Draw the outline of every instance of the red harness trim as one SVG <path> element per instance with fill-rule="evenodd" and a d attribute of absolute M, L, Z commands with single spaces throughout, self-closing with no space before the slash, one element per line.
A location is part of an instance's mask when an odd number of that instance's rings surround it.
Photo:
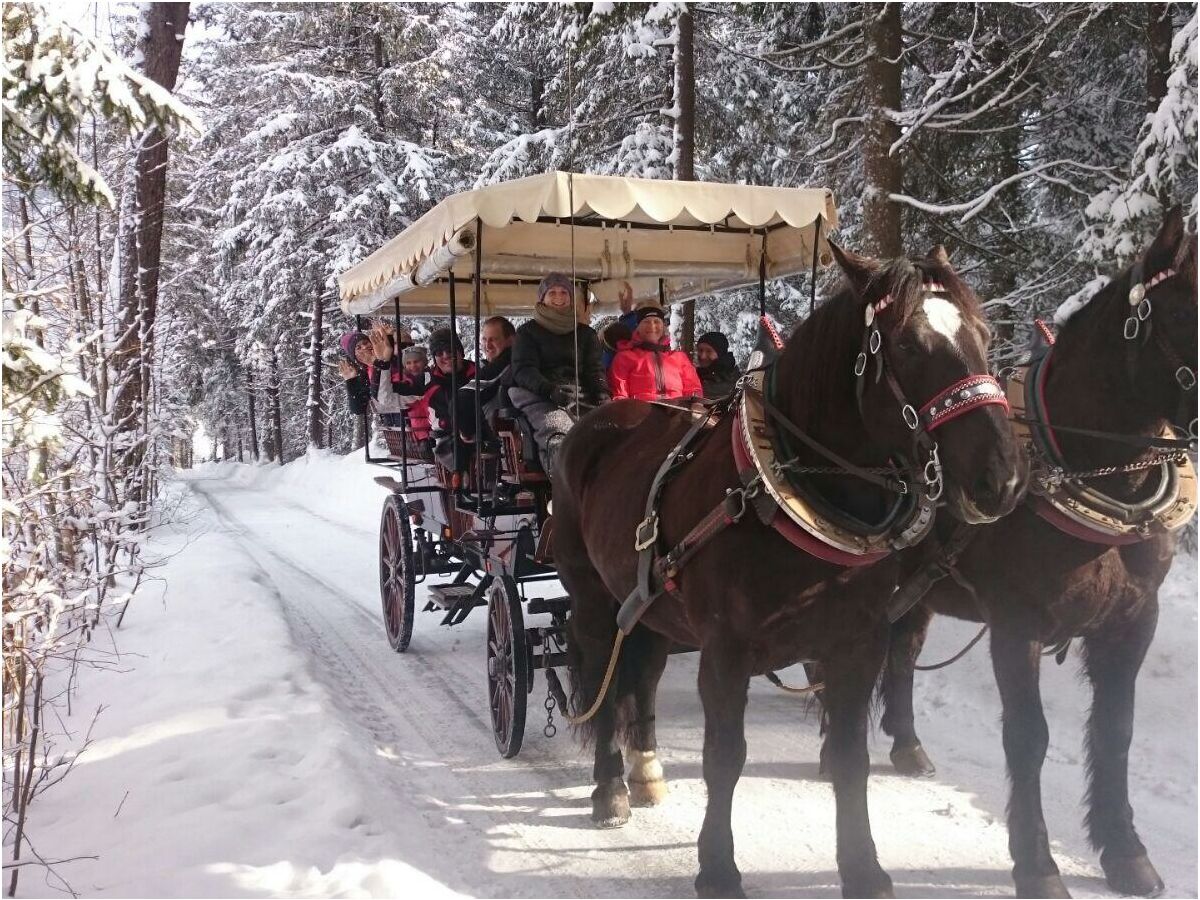
<path fill-rule="evenodd" d="M 861 567 L 873 564 L 888 556 L 890 552 L 886 550 L 864 555 L 856 555 L 834 548 L 814 537 L 798 525 L 776 505 L 775 512 L 770 523 L 771 527 L 792 545 L 825 562 L 844 567 Z M 733 438 L 732 442 L 735 464 L 739 474 L 755 471 L 755 467 L 742 436 L 741 415 L 740 410 L 733 418 Z"/>
<path fill-rule="evenodd" d="M 1003 389 L 997 380 L 989 375 L 971 375 L 946 388 L 921 408 L 919 418 L 924 424 L 925 430 L 929 432 L 966 413 L 984 405 L 996 405 L 1003 406 L 1007 414 L 1009 410 L 1009 405 Z M 956 393 L 966 395 L 955 398 Z M 982 391 L 977 389 L 982 387 L 986 388 Z"/>

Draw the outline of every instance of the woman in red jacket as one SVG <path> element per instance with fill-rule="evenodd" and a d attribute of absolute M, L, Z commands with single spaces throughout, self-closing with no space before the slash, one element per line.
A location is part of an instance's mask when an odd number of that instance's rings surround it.
<path fill-rule="evenodd" d="M 646 400 L 659 400 L 703 395 L 700 379 L 692 362 L 685 352 L 670 349 L 662 309 L 651 306 L 637 310 L 637 327 L 631 340 L 619 342 L 617 352 L 608 371 L 608 378 L 614 399 L 627 398 Z"/>

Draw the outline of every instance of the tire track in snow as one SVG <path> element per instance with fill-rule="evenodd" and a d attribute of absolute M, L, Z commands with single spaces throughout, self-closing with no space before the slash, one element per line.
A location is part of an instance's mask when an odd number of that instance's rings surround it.
<path fill-rule="evenodd" d="M 448 880 L 461 890 L 512 895 L 689 896 L 696 866 L 695 843 L 705 803 L 700 771 L 702 720 L 694 687 L 695 659 L 673 660 L 660 692 L 659 736 L 673 796 L 663 808 L 636 810 L 633 824 L 618 831 L 595 831 L 589 821 L 590 760 L 572 745 L 560 718 L 560 738 L 554 743 L 540 739 L 541 713 L 537 689 L 531 699 L 525 746 L 517 760 L 503 762 L 495 755 L 486 710 L 482 633 L 475 620 L 450 632 L 428 628 L 433 616 L 421 616 L 410 652 L 397 656 L 386 644 L 379 614 L 362 600 L 367 582 L 374 600 L 375 534 L 362 528 L 333 522 L 271 492 L 238 489 L 226 481 L 196 485 L 221 520 L 263 556 L 298 644 L 309 648 L 321 678 L 348 700 L 347 718 L 385 748 L 418 737 L 426 760 L 406 760 L 382 774 L 376 765 L 359 765 L 365 784 L 401 804 L 470 828 L 471 836 L 455 845 L 478 856 L 485 880 L 475 883 Z M 837 896 L 838 884 L 834 869 L 832 800 L 827 785 L 813 780 L 818 739 L 815 721 L 794 724 L 799 707 L 756 685 L 746 729 L 751 754 L 735 803 L 734 828 L 748 891 L 776 896 Z M 1003 820 L 974 804 L 971 796 L 936 781 L 912 783 L 878 768 L 869 790 L 881 859 L 901 891 L 924 896 L 972 896 L 1010 890 Z M 297 546 L 285 528 L 272 527 L 271 506 L 318 521 L 333 530 L 318 552 L 337 551 L 335 533 L 350 530 L 370 540 L 368 552 L 343 541 L 343 553 L 370 559 L 356 569 L 357 594 L 311 568 L 314 547 Z M 1059 849 L 1055 852 L 1076 896 L 1108 896 L 1089 875 L 1096 869 Z M 891 826 L 903 816 L 929 833 L 921 853 L 910 853 L 908 829 Z M 959 840 L 934 837 L 947 825 Z M 233 511 L 249 493 L 253 504 Z"/>
<path fill-rule="evenodd" d="M 429 814 L 454 816 L 454 803 L 436 793 L 447 786 L 444 773 L 451 772 L 461 799 L 484 824 L 462 817 L 483 849 L 491 850 L 496 843 L 490 835 L 501 834 L 520 845 L 519 856 L 534 855 L 537 870 L 548 873 L 564 868 L 564 848 L 548 841 L 534 829 L 514 827 L 514 817 L 523 811 L 505 811 L 505 805 L 521 806 L 520 800 L 488 810 L 499 775 L 516 770 L 534 791 L 549 795 L 563 791 L 582 792 L 582 801 L 554 798 L 558 805 L 575 806 L 581 818 L 588 818 L 590 785 L 581 784 L 586 772 L 581 766 L 567 767 L 543 754 L 534 755 L 550 765 L 530 765 L 533 759 L 494 760 L 481 765 L 464 750 L 464 721 L 473 734 L 466 736 L 486 753 L 495 753 L 490 723 L 464 701 L 436 667 L 407 665 L 400 680 L 393 677 L 400 659 L 385 643 L 381 620 L 368 614 L 362 604 L 297 561 L 267 544 L 204 486 L 196 491 L 206 500 L 223 526 L 276 562 L 271 567 L 254 560 L 274 591 L 297 643 L 308 651 L 316 663 L 315 674 L 338 697 L 349 699 L 350 724 L 361 728 L 378 743 L 377 751 L 386 753 L 415 733 L 426 750 L 424 763 L 400 768 L 377 766 L 359 768 L 368 783 L 384 775 L 393 793 L 428 819 Z M 619 880 L 606 887 L 604 878 L 570 876 L 535 879 L 525 885 L 509 879 L 496 892 L 497 896 L 562 896 L 629 895 L 629 885 Z M 696 833 L 653 834 L 643 827 L 634 832 L 585 831 L 592 856 L 607 850 L 635 850 L 646 843 L 692 846 Z M 683 868 L 664 891 L 643 882 L 644 896 L 672 896 L 682 878 L 690 884 L 693 872 Z M 350 621 L 331 616 L 320 605 L 326 599 L 338 600 L 338 609 L 350 612 Z M 440 773 L 425 790 L 412 787 L 416 771 Z M 480 647 L 474 674 L 482 704 L 485 690 Z M 286 589 L 306 583 L 320 590 L 309 593 Z M 421 690 L 406 689 L 403 682 L 416 675 Z M 456 835 L 455 844 L 462 850 L 462 835 Z M 419 657 L 409 657 L 402 662 L 419 662 Z"/>

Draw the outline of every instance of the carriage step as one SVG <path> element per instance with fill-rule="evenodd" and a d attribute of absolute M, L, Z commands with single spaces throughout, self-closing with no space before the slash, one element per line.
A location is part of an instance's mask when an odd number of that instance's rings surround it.
<path fill-rule="evenodd" d="M 428 592 L 432 602 L 445 609 L 453 609 L 460 601 L 469 600 L 474 594 L 477 588 L 473 585 L 465 584 L 461 585 L 455 584 L 430 586 Z"/>
<path fill-rule="evenodd" d="M 549 613 L 563 615 L 569 613 L 571 600 L 569 596 L 554 598 L 534 598 L 529 600 L 527 604 L 527 612 L 531 614 L 540 613 Z"/>

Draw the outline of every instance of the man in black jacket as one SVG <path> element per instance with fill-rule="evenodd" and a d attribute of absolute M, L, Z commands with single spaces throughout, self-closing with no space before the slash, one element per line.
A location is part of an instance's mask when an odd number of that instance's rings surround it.
<path fill-rule="evenodd" d="M 492 412 L 507 405 L 507 394 L 511 381 L 512 346 L 515 339 L 515 327 L 506 317 L 495 316 L 482 323 L 480 338 L 481 348 L 486 361 L 479 366 L 480 393 L 479 402 L 482 407 L 482 417 L 486 428 L 487 419 Z M 473 441 L 475 433 L 475 384 L 474 379 L 460 386 L 458 405 L 459 432 L 466 441 Z"/>
<path fill-rule="evenodd" d="M 604 373 L 599 339 L 591 327 L 578 321 L 574 287 L 570 279 L 561 273 L 553 273 L 544 277 L 538 288 L 538 300 L 533 319 L 517 329 L 512 358 L 512 386 L 509 391 L 511 400 L 532 423 L 545 471 L 550 475 L 558 447 L 580 410 L 580 402 L 594 405 L 607 401 L 611 396 Z M 578 396 L 575 390 L 578 370 Z"/>

